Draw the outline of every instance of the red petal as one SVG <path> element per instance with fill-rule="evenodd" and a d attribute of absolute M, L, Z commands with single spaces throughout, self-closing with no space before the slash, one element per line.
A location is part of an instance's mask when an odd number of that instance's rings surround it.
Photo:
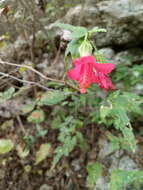
<path fill-rule="evenodd" d="M 107 74 L 111 72 L 115 67 L 115 65 L 111 63 L 106 63 L 102 64 L 100 63 L 96 63 L 95 62 L 94 67 L 98 72 L 103 72 L 101 73 Z"/>
<path fill-rule="evenodd" d="M 100 88 L 103 88 L 107 90 L 111 90 L 115 89 L 115 87 L 112 83 L 111 79 L 109 77 L 102 73 L 99 73 L 98 78 L 99 76 L 99 79 L 100 83 L 99 81 Z"/>
<path fill-rule="evenodd" d="M 86 88 L 81 88 L 80 91 L 82 94 L 86 93 Z"/>
<path fill-rule="evenodd" d="M 67 74 L 70 79 L 75 80 L 79 80 L 79 79 L 81 75 L 80 72 L 81 74 L 81 66 L 83 65 L 78 65 L 80 66 L 77 66 L 73 69 L 69 70 Z"/>
<path fill-rule="evenodd" d="M 92 56 L 83 56 L 85 57 L 78 58 L 74 60 L 74 63 L 76 66 L 80 64 L 94 63 L 96 63 L 95 60 L 96 59 Z"/>

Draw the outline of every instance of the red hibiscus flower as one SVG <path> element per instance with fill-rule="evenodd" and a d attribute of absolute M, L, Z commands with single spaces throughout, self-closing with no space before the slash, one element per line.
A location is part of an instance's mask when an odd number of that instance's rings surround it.
<path fill-rule="evenodd" d="M 75 80 L 78 82 L 81 94 L 82 93 L 86 93 L 86 88 L 88 88 L 92 83 L 96 83 L 98 84 L 100 88 L 104 88 L 106 90 L 110 90 L 115 89 L 115 88 L 110 79 L 108 75 L 115 67 L 114 64 L 110 63 L 101 64 L 96 62 L 93 56 L 83 56 L 85 57 L 78 58 L 74 60 L 74 62 L 75 68 L 68 71 L 68 77 L 73 80 Z"/>

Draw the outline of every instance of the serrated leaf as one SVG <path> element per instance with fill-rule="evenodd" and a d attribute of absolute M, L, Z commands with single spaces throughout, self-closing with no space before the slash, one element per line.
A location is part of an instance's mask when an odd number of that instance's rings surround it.
<path fill-rule="evenodd" d="M 125 127 L 122 131 L 122 132 L 124 136 L 124 137 L 130 146 L 130 148 L 134 153 L 136 149 L 136 143 L 135 136 L 134 136 L 132 128 L 131 128 L 129 124 L 129 127 Z"/>
<path fill-rule="evenodd" d="M 36 158 L 35 165 L 39 164 L 39 163 L 45 159 L 46 159 L 46 158 L 50 153 L 51 148 L 51 144 L 47 143 L 46 144 L 42 144 L 40 147 L 40 148 L 36 154 Z"/>
<path fill-rule="evenodd" d="M 55 91 L 57 90 L 53 91 L 49 91 L 43 94 L 38 104 L 39 105 L 54 105 L 59 103 L 65 99 L 66 97 L 65 93 L 61 91 Z"/>
<path fill-rule="evenodd" d="M 119 170 L 113 170 L 111 174 L 110 189 L 111 190 L 122 190 L 128 185 L 131 183 L 135 182 L 136 180 L 139 184 L 140 183 L 143 181 L 143 171 L 133 171 L 129 170 L 131 171 Z"/>
<path fill-rule="evenodd" d="M 0 154 L 4 154 L 7 153 L 13 149 L 14 145 L 12 141 L 8 139 L 0 139 Z"/>
<path fill-rule="evenodd" d="M 111 107 L 103 106 L 103 104 L 100 108 L 100 115 L 102 119 L 104 119 L 108 116 L 111 111 Z"/>
<path fill-rule="evenodd" d="M 43 122 L 45 118 L 45 114 L 44 114 L 43 110 L 36 110 L 32 112 L 28 118 L 27 118 L 29 122 L 38 123 L 36 124 Z"/>
<path fill-rule="evenodd" d="M 34 109 L 35 105 L 33 102 L 32 104 L 28 104 L 23 106 L 22 111 L 23 114 L 26 114 L 30 112 Z"/>
<path fill-rule="evenodd" d="M 92 162 L 90 163 L 88 163 L 87 168 L 88 174 L 87 181 L 87 185 L 91 188 L 93 188 L 95 185 L 99 177 L 101 176 L 102 172 L 102 165 L 100 163 L 96 162 L 97 163 Z"/>

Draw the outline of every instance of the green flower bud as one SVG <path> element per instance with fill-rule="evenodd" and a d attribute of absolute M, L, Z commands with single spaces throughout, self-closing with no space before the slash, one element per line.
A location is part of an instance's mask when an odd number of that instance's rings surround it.
<path fill-rule="evenodd" d="M 92 51 L 93 49 L 91 44 L 88 40 L 84 40 L 79 47 L 79 50 L 78 48 L 80 56 L 82 57 L 83 56 L 87 56 L 92 55 Z"/>

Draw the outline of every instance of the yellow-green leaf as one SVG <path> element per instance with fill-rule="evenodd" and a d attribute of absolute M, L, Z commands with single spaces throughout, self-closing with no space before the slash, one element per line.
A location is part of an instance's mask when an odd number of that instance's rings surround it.
<path fill-rule="evenodd" d="M 7 153 L 12 150 L 14 146 L 13 142 L 9 139 L 0 139 L 0 154 L 4 154 Z"/>
<path fill-rule="evenodd" d="M 36 154 L 36 159 L 35 164 L 37 164 L 44 160 L 50 153 L 51 148 L 51 144 L 47 143 L 46 144 L 42 144 L 40 147 L 40 148 Z"/>

